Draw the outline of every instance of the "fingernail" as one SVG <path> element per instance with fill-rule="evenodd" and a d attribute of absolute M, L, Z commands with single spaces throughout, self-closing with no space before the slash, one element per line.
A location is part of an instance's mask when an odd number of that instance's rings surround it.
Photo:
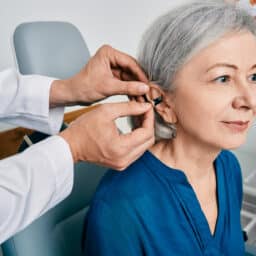
<path fill-rule="evenodd" d="M 148 109 L 153 106 L 152 105 L 151 103 L 141 103 L 142 108 L 144 109 Z"/>
<path fill-rule="evenodd" d="M 145 84 L 143 84 L 139 86 L 139 90 L 141 93 L 145 93 L 148 92 L 149 88 L 149 86 Z"/>

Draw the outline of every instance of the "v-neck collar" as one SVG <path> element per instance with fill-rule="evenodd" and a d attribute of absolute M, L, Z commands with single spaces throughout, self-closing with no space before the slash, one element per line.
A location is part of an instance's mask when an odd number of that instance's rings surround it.
<path fill-rule="evenodd" d="M 210 228 L 207 220 L 194 191 L 192 187 L 189 183 L 185 174 L 182 170 L 174 169 L 166 165 L 162 162 L 149 151 L 146 151 L 142 158 L 144 162 L 154 173 L 163 177 L 167 180 L 170 185 L 171 193 L 177 194 L 176 195 L 189 220 L 189 222 L 202 250 L 205 252 L 214 250 L 219 253 L 215 255 L 221 255 L 220 248 L 222 233 L 224 225 L 225 207 L 225 190 L 223 173 L 223 169 L 220 157 L 221 152 L 215 160 L 214 163 L 216 179 L 216 195 L 217 199 L 218 213 L 215 229 L 213 234 L 211 234 Z"/>
<path fill-rule="evenodd" d="M 225 191 L 223 175 L 223 170 L 220 159 L 217 157 L 214 163 L 216 179 L 216 192 L 218 212 L 214 233 L 212 234 L 206 217 L 202 209 L 194 191 L 192 187 L 189 183 L 187 184 L 190 193 L 183 193 L 182 188 L 180 188 L 180 195 L 182 199 L 187 207 L 187 209 L 196 225 L 196 227 L 198 230 L 198 235 L 200 236 L 200 240 L 203 246 L 204 251 L 214 248 L 220 251 L 221 238 L 224 225 L 225 207 L 225 195 L 224 191 Z"/>

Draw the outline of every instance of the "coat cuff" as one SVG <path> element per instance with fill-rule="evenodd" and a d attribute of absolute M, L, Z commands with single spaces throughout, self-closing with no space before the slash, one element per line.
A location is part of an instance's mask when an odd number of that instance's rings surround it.
<path fill-rule="evenodd" d="M 64 111 L 64 107 L 60 107 L 49 109 L 50 90 L 52 83 L 55 79 L 38 75 L 20 75 L 19 80 L 20 88 L 27 88 L 24 90 L 24 94 L 21 93 L 18 102 L 21 102 L 20 111 L 19 111 L 21 115 L 24 115 L 25 119 L 33 119 L 33 129 L 49 134 L 54 134 L 58 133 L 61 127 L 63 121 Z"/>

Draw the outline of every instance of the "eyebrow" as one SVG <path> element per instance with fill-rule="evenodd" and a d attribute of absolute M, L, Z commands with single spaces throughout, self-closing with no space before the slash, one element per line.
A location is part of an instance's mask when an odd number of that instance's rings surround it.
<path fill-rule="evenodd" d="M 239 68 L 236 66 L 231 64 L 225 63 L 218 63 L 214 65 L 207 69 L 206 72 L 207 72 L 212 69 L 216 67 L 224 67 L 222 66 L 234 69 L 238 70 L 237 69 Z M 252 69 L 256 68 L 256 64 L 255 64 L 250 68 Z"/>

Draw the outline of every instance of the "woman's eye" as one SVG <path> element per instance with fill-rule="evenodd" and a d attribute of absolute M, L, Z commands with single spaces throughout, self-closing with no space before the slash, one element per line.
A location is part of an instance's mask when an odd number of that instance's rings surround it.
<path fill-rule="evenodd" d="M 225 76 L 216 77 L 218 78 L 214 79 L 215 82 L 224 83 L 226 83 L 230 81 L 230 77 L 227 75 L 223 75 Z"/>
<path fill-rule="evenodd" d="M 256 82 L 256 74 L 253 74 L 249 76 L 250 81 L 255 82 Z"/>

